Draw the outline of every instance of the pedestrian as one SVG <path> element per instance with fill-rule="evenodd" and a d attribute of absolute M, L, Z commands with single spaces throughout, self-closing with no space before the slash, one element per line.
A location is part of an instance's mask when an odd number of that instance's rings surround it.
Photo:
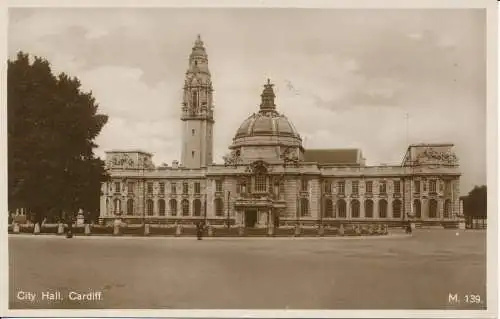
<path fill-rule="evenodd" d="M 406 228 L 406 233 L 408 234 L 412 234 L 412 229 L 411 224 L 412 223 L 408 222 Z"/>
<path fill-rule="evenodd" d="M 67 218 L 67 223 L 68 225 L 66 234 L 66 238 L 72 238 L 73 236 L 72 230 L 73 226 L 73 219 L 71 214 L 67 214 L 69 215 L 69 218 Z"/>
<path fill-rule="evenodd" d="M 202 240 L 204 226 L 202 222 L 198 222 L 197 225 L 197 240 Z"/>

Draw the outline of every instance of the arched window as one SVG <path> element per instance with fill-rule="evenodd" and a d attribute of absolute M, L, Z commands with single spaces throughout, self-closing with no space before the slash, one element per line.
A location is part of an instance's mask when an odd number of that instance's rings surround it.
<path fill-rule="evenodd" d="M 421 212 L 421 204 L 420 200 L 416 199 L 415 199 L 413 203 L 413 213 L 417 219 L 422 217 Z"/>
<path fill-rule="evenodd" d="M 220 198 L 216 198 L 215 201 L 215 210 L 216 216 L 223 216 L 224 214 L 223 208 L 224 210 L 223 204 L 223 200 Z"/>
<path fill-rule="evenodd" d="M 120 199 L 115 199 L 114 202 L 114 212 L 117 213 L 121 212 L 121 203 Z"/>
<path fill-rule="evenodd" d="M 148 199 L 147 202 L 147 215 L 149 216 L 153 216 L 153 212 L 154 204 L 152 199 Z"/>
<path fill-rule="evenodd" d="M 133 215 L 134 211 L 134 203 L 133 199 L 128 199 L 127 202 L 127 215 Z"/>
<path fill-rule="evenodd" d="M 106 214 L 109 214 L 109 200 L 110 199 L 106 198 Z"/>
<path fill-rule="evenodd" d="M 351 216 L 354 218 L 359 218 L 360 216 L 360 202 L 357 200 L 352 200 L 351 203 Z"/>
<path fill-rule="evenodd" d="M 170 199 L 169 203 L 170 211 L 170 215 L 173 216 L 177 216 L 177 203 L 176 199 Z"/>
<path fill-rule="evenodd" d="M 443 215 L 444 213 L 444 218 L 450 218 L 451 216 L 451 201 L 450 199 L 446 199 L 444 205 L 444 210 Z"/>
<path fill-rule="evenodd" d="M 300 202 L 301 206 L 301 215 L 302 217 L 307 216 L 309 216 L 309 202 L 307 198 L 301 198 Z"/>
<path fill-rule="evenodd" d="M 383 199 L 379 201 L 379 217 L 382 218 L 387 218 L 387 207 L 388 205 L 386 200 L 384 199 Z"/>
<path fill-rule="evenodd" d="M 192 94 L 192 101 L 193 105 L 192 103 L 193 109 L 195 109 L 195 111 L 198 107 L 198 93 L 197 91 L 193 91 Z"/>
<path fill-rule="evenodd" d="M 340 218 L 346 218 L 346 202 L 342 199 L 341 199 L 337 201 L 337 216 Z"/>
<path fill-rule="evenodd" d="M 183 199 L 181 203 L 182 211 L 182 216 L 189 216 L 189 201 L 187 199 Z"/>
<path fill-rule="evenodd" d="M 328 218 L 332 218 L 334 217 L 333 214 L 334 213 L 333 208 L 333 203 L 331 199 L 327 198 L 325 202 L 325 215 L 324 217 Z"/>
<path fill-rule="evenodd" d="M 201 203 L 200 199 L 195 199 L 193 202 L 194 212 L 194 216 L 201 216 Z"/>
<path fill-rule="evenodd" d="M 365 200 L 365 217 L 368 218 L 373 218 L 373 210 L 374 206 L 373 205 L 373 201 L 371 200 Z"/>
<path fill-rule="evenodd" d="M 435 199 L 431 199 L 429 202 L 429 218 L 437 218 L 437 201 Z"/>
<path fill-rule="evenodd" d="M 401 211 L 402 205 L 400 200 L 397 199 L 392 202 L 393 218 L 401 218 Z"/>
<path fill-rule="evenodd" d="M 163 199 L 159 199 L 158 201 L 158 205 L 159 215 L 161 216 L 165 216 L 165 201 Z"/>

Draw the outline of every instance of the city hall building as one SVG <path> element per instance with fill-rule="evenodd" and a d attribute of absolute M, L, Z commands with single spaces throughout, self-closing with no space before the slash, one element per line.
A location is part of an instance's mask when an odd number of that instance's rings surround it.
<path fill-rule="evenodd" d="M 118 217 L 129 223 L 175 223 L 190 224 L 203 220 L 212 225 L 232 225 L 248 227 L 274 227 L 299 224 L 303 226 L 373 223 L 397 224 L 411 220 L 417 223 L 457 226 L 460 218 L 459 187 L 460 169 L 451 143 L 410 145 L 402 156 L 402 163 L 397 166 L 367 166 L 360 149 L 304 149 L 300 134 L 275 103 L 273 84 L 268 80 L 261 95 L 261 103 L 250 116 L 243 120 L 236 132 L 223 163 L 213 163 L 213 132 L 216 121 L 213 106 L 213 91 L 207 56 L 203 43 L 198 35 L 191 53 L 185 79 L 181 108 L 182 136 L 182 153 L 180 161 L 175 161 L 170 165 L 154 166 L 151 153 L 134 150 L 106 151 L 106 164 L 110 177 L 109 182 L 103 183 L 100 210 L 101 221 L 110 222 Z"/>

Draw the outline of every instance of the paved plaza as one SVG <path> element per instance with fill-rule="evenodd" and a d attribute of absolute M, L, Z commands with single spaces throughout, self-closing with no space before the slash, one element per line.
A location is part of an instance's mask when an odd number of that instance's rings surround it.
<path fill-rule="evenodd" d="M 53 236 L 9 235 L 10 293 L 10 308 L 152 308 L 203 309 L 226 308 L 233 309 L 278 308 L 301 309 L 484 309 L 486 305 L 486 231 L 430 230 L 417 230 L 411 237 L 402 235 L 377 238 L 211 238 L 198 241 L 193 238 L 78 237 L 71 239 Z M 483 304 L 449 303 L 449 293 L 457 293 L 460 299 L 466 294 L 480 294 Z M 52 300 L 46 300 L 54 292 L 61 292 Z M 33 301 L 28 300 L 28 293 L 37 294 Z M 75 300 L 84 295 L 93 300 Z"/>

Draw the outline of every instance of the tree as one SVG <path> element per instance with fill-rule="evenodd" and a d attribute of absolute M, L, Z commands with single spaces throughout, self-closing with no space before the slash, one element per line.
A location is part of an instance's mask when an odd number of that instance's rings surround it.
<path fill-rule="evenodd" d="M 464 200 L 464 215 L 468 217 L 476 217 L 487 218 L 487 188 L 485 184 L 481 186 L 475 186 L 468 194 Z"/>
<path fill-rule="evenodd" d="M 73 212 L 80 208 L 93 211 L 99 207 L 100 184 L 107 179 L 103 161 L 95 157 L 93 151 L 97 146 L 94 141 L 109 118 L 97 113 L 98 105 L 90 92 L 86 93 L 81 91 L 81 84 L 77 78 L 62 74 L 54 76 L 47 60 L 36 56 L 31 63 L 29 55 L 19 52 L 15 61 L 8 61 L 8 100 L 7 104 L 8 122 L 8 189 L 9 211 L 22 206 L 33 212 L 38 222 L 45 217 L 60 216 L 62 211 Z"/>

